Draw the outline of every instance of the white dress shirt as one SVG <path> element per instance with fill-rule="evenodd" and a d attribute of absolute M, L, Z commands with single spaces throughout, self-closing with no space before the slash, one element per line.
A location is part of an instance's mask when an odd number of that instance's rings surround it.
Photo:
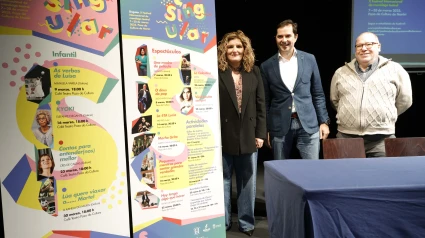
<path fill-rule="evenodd" d="M 296 79 L 297 79 L 298 67 L 297 57 L 297 53 L 296 49 L 294 49 L 294 53 L 290 59 L 288 60 L 282 56 L 280 55 L 282 54 L 278 53 L 279 59 L 279 64 L 280 74 L 284 84 L 290 90 L 292 94 L 292 96 L 294 95 L 293 91 Z M 296 112 L 294 101 L 292 103 L 292 112 Z"/>

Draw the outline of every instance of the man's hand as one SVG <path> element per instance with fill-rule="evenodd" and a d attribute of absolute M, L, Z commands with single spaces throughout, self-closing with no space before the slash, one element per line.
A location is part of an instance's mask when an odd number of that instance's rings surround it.
<path fill-rule="evenodd" d="M 320 139 L 326 139 L 328 136 L 330 132 L 329 128 L 327 124 L 324 123 L 320 125 L 320 130 L 319 128 L 320 135 Z"/>
<path fill-rule="evenodd" d="M 268 131 L 267 136 L 266 146 L 271 149 L 272 148 L 270 138 L 269 132 Z"/>

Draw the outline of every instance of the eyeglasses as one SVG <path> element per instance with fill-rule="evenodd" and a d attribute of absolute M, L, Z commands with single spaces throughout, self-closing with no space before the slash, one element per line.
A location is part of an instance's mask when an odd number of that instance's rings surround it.
<path fill-rule="evenodd" d="M 363 46 L 367 47 L 365 48 L 369 50 L 370 49 L 374 46 L 372 45 L 378 44 L 380 43 L 374 42 L 366 42 L 366 43 L 354 45 L 356 46 L 354 47 L 358 50 L 363 48 Z"/>

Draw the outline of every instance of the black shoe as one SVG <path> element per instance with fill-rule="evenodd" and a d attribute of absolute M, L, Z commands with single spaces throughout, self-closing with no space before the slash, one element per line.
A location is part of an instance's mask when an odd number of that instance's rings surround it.
<path fill-rule="evenodd" d="M 228 227 L 226 227 L 226 231 L 229 231 L 232 227 L 232 221 Z"/>
<path fill-rule="evenodd" d="M 249 236 L 252 236 L 254 232 L 255 229 L 251 229 L 253 230 L 244 231 L 240 231 L 243 233 Z"/>

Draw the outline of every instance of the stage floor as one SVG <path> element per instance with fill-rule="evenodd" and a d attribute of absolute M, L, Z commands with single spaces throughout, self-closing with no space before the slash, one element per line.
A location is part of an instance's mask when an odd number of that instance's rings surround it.
<path fill-rule="evenodd" d="M 257 174 L 256 202 L 255 207 L 255 214 L 256 218 L 255 231 L 252 237 L 255 238 L 267 238 L 269 237 L 267 217 L 266 212 L 264 192 L 264 168 L 263 161 L 258 161 Z M 226 237 L 229 238 L 250 237 L 238 231 L 237 215 L 236 196 L 236 185 L 235 176 L 233 176 L 232 189 L 232 220 L 233 222 L 231 230 L 226 232 Z"/>
<path fill-rule="evenodd" d="M 254 238 L 269 238 L 268 225 L 266 217 L 261 217 L 257 216 L 256 219 L 255 230 L 253 236 L 250 237 Z M 235 214 L 232 214 L 232 221 L 234 221 L 231 230 L 227 231 L 226 233 L 226 237 L 229 238 L 245 238 L 249 237 L 245 234 L 240 232 L 238 229 L 237 218 L 237 214 L 233 213 Z"/>

